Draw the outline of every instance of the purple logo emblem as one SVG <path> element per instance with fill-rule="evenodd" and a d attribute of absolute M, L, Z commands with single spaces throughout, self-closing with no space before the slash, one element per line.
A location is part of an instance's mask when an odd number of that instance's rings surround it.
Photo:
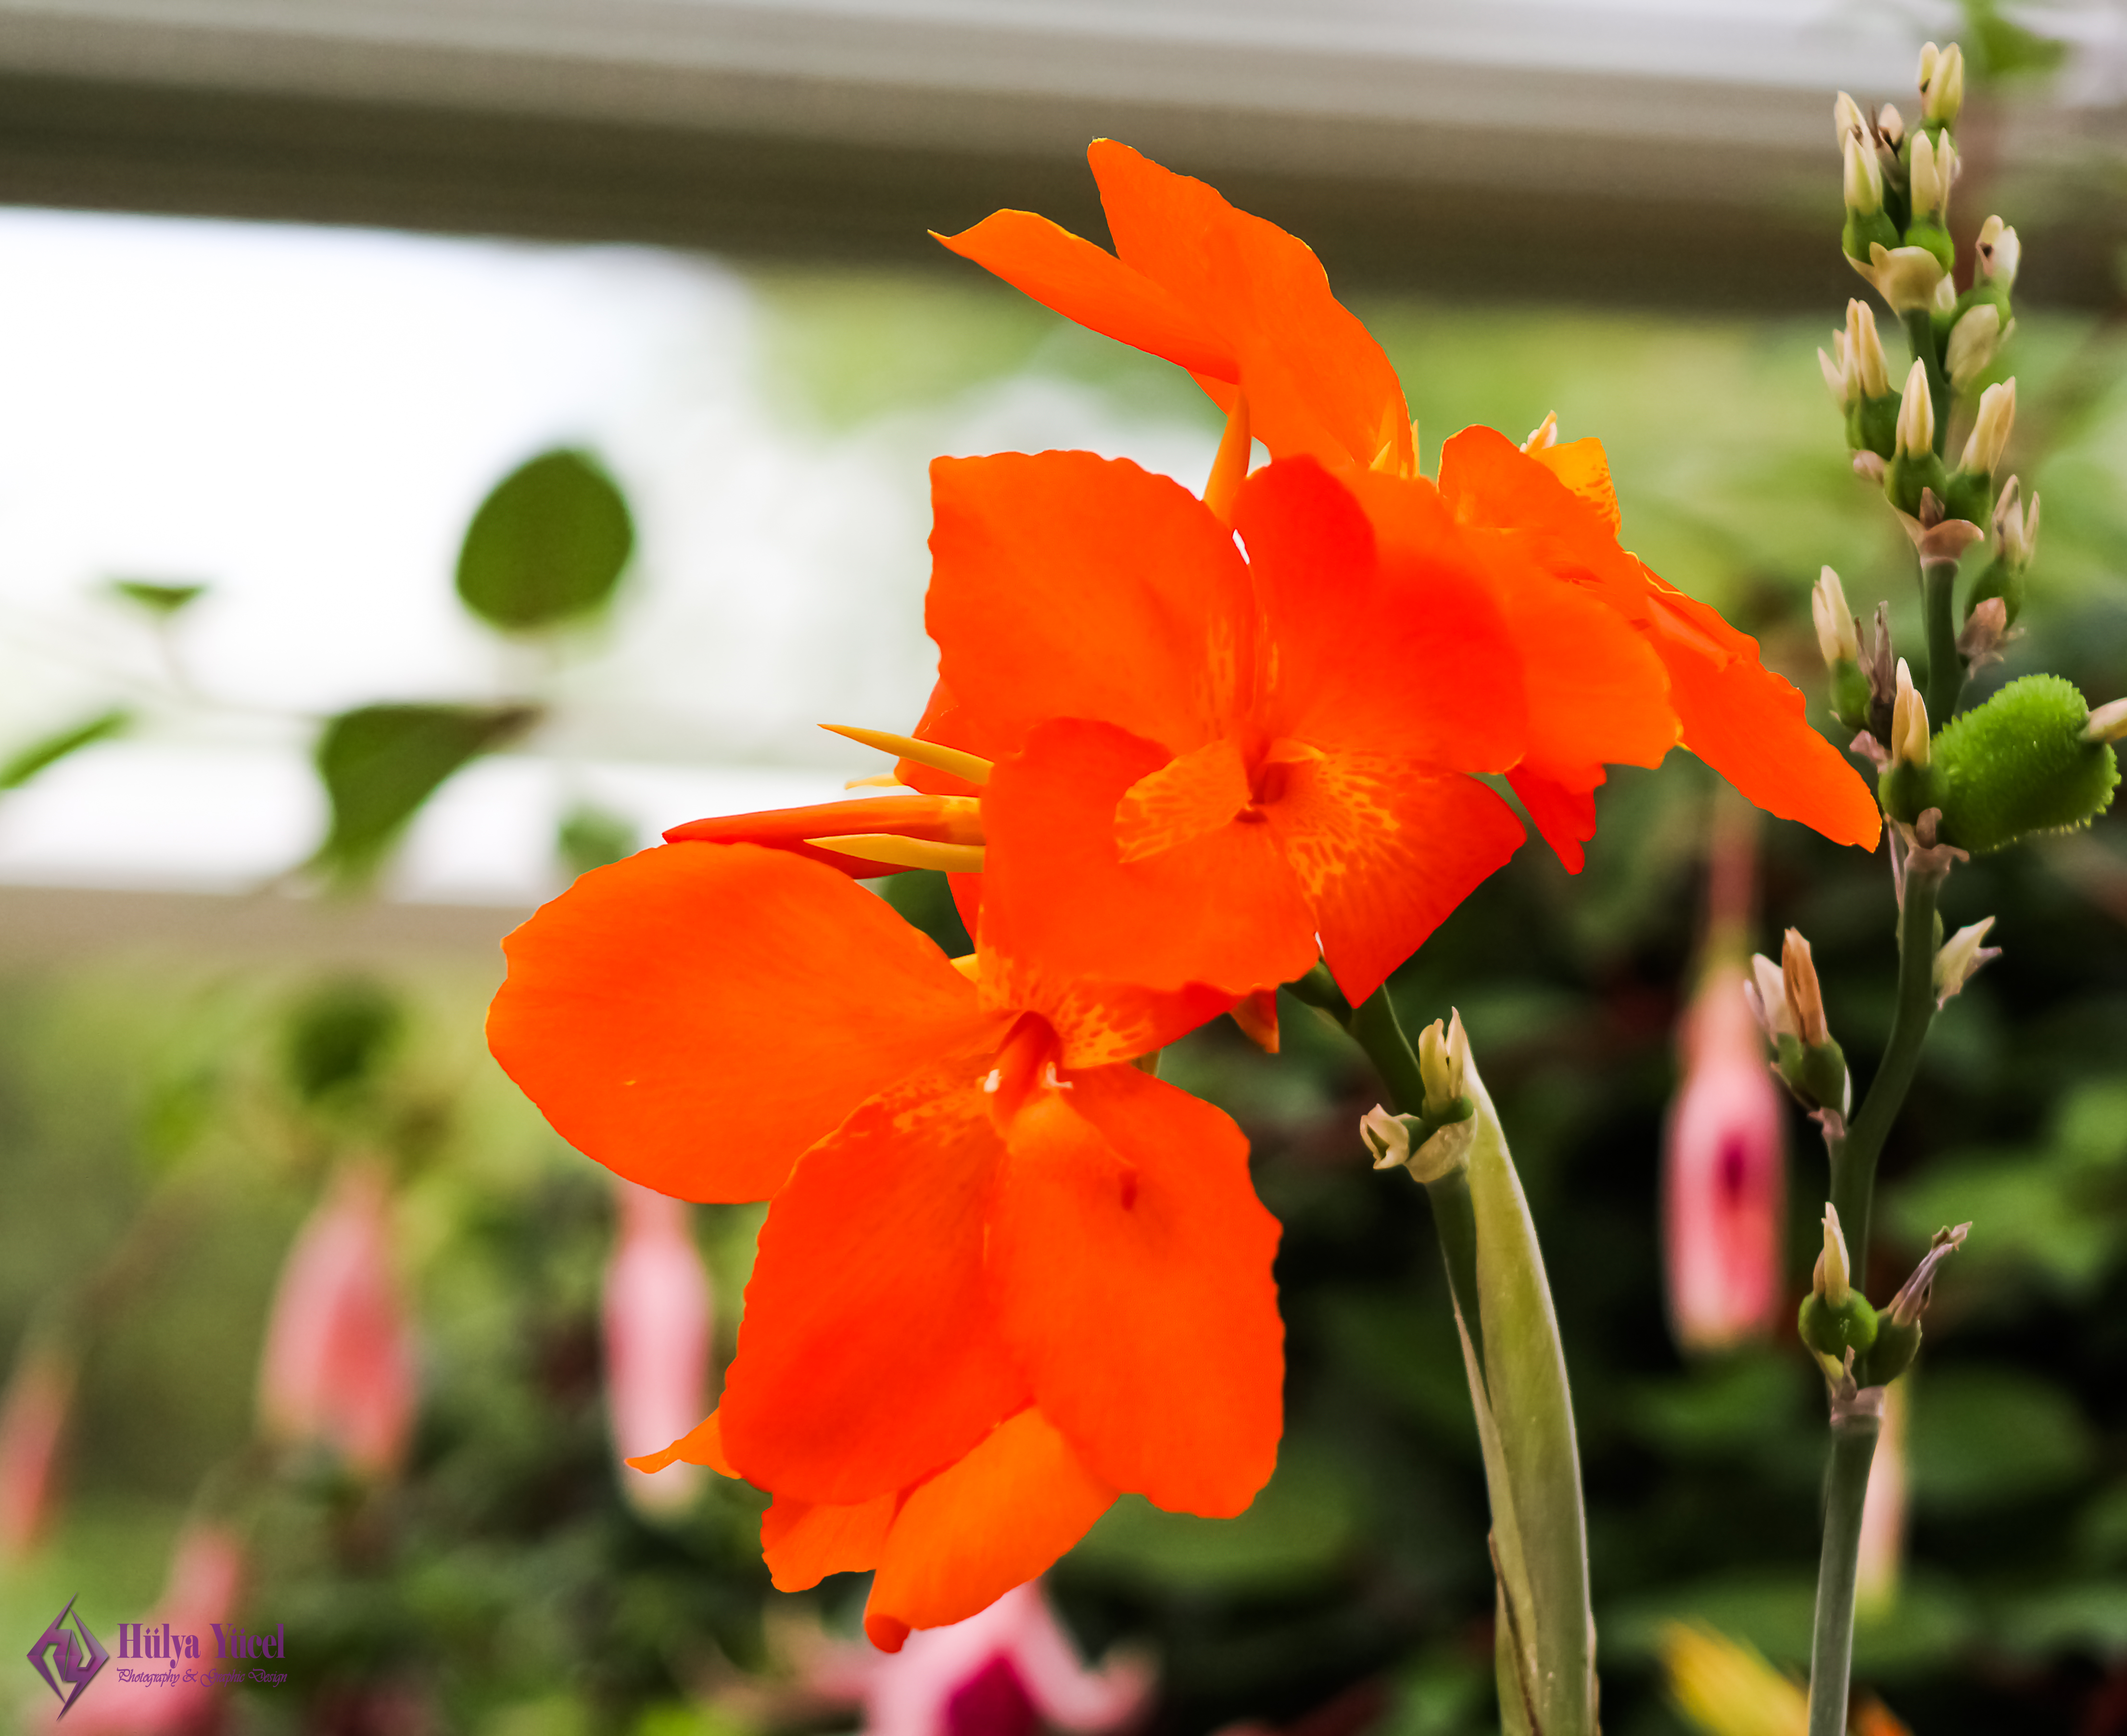
<path fill-rule="evenodd" d="M 28 1660 L 63 1703 L 59 1716 L 63 1717 L 107 1662 L 109 1656 L 73 1608 L 75 1600 L 72 1599 L 36 1640 L 27 1654 Z M 73 1686 L 69 1694 L 62 1683 Z M 66 1625 L 71 1614 L 73 1626 Z"/>

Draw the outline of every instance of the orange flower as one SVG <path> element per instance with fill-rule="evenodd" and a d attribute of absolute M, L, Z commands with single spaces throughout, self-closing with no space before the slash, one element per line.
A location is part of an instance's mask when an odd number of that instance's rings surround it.
<path fill-rule="evenodd" d="M 1530 657 L 1528 755 L 1510 779 L 1536 824 L 1570 869 L 1579 869 L 1604 763 L 1651 763 L 1677 738 L 1758 805 L 1845 842 L 1874 847 L 1881 823 L 1868 785 L 1804 720 L 1802 695 L 1760 664 L 1755 643 L 1649 572 L 1616 543 L 1620 520 L 1600 444 L 1590 439 L 1523 453 L 1492 430 L 1469 429 L 1447 444 L 1438 487 L 1458 524 L 1514 543 L 1551 584 L 1532 588 L 1526 574 L 1509 582 L 1525 606 L 1508 612 Z M 1419 476 L 1403 393 L 1381 348 L 1332 295 L 1319 261 L 1299 240 L 1230 206 L 1209 186 L 1165 170 L 1121 145 L 1101 140 L 1088 153 L 1119 254 L 1114 256 L 1030 213 L 1002 211 L 945 244 L 1078 322 L 1187 367 L 1236 424 L 1277 458 L 1306 453 L 1348 478 L 1392 544 L 1402 524 L 1431 510 L 1409 503 L 1433 488 Z M 1665 700 L 1675 733 L 1657 746 L 1615 700 L 1637 681 L 1640 710 Z M 1589 705 L 1590 682 L 1603 688 L 1603 704 Z"/>
<path fill-rule="evenodd" d="M 1509 806 L 1470 773 L 1504 771 L 1523 756 L 1525 711 L 1520 660 L 1488 583 L 1441 512 L 1423 547 L 1385 551 L 1351 495 L 1310 459 L 1272 464 L 1240 489 L 1232 529 L 1177 483 L 1084 453 L 938 461 L 929 620 L 954 709 L 931 725 L 997 763 L 981 794 L 986 908 L 1057 970 L 1172 989 L 1193 980 L 1236 994 L 1304 974 L 1320 952 L 1354 1001 L 1369 994 L 1522 839 Z"/>
<path fill-rule="evenodd" d="M 1220 1515 L 1240 1511 L 1271 1471 L 1280 1426 L 1281 1334 L 1270 1271 L 1277 1227 L 1249 1188 L 1245 1140 L 1225 1115 L 1127 1064 L 1233 1003 L 1201 986 L 1170 994 L 1059 980 L 1030 966 L 991 921 L 976 959 L 952 962 L 883 903 L 824 865 L 756 846 L 685 844 L 651 850 L 585 876 L 509 938 L 509 975 L 488 1020 L 493 1052 L 571 1143 L 634 1182 L 697 1201 L 773 1198 L 720 1411 L 672 1454 L 717 1464 L 775 1492 L 763 1542 L 779 1585 L 796 1589 L 831 1571 L 877 1567 L 867 1631 L 891 1650 L 910 1628 L 961 1620 L 1049 1564 L 1125 1489 L 1170 1508 Z"/>

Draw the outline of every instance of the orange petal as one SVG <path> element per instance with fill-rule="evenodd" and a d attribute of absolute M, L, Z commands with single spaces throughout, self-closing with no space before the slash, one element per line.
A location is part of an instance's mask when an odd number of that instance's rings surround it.
<path fill-rule="evenodd" d="M 1252 1042 L 1266 1053 L 1275 1055 L 1280 1051 L 1280 1033 L 1277 990 L 1265 988 L 1241 998 L 1231 1010 L 1234 1022 Z"/>
<path fill-rule="evenodd" d="M 934 945 L 879 899 L 825 866 L 756 846 L 684 845 L 654 848 L 583 876 L 505 940 L 510 975 L 490 1007 L 486 1031 L 495 1058 L 571 1144 L 632 1181 L 698 1202 L 765 1198 L 780 1187 L 798 1155 L 868 1097 L 935 1057 L 974 1041 L 988 1024 L 970 987 Z"/>
<path fill-rule="evenodd" d="M 1271 1269 L 1280 1229 L 1252 1192 L 1245 1137 L 1221 1112 L 1131 1067 L 1106 1067 L 1068 1075 L 1066 1089 L 1038 1092 L 1011 1122 L 1009 1161 L 993 1211 L 992 1249 L 1006 1330 L 1031 1373 L 1038 1403 L 1097 1477 L 1168 1508 L 1226 1517 L 1244 1508 L 1272 1471 L 1281 1428 L 1282 1336 Z"/>
<path fill-rule="evenodd" d="M 1583 844 L 1594 835 L 1597 819 L 1593 792 L 1606 778 L 1601 766 L 1556 768 L 1525 764 L 1509 775 L 1509 782 L 1545 841 L 1551 847 L 1569 873 L 1579 874 L 1584 864 Z"/>
<path fill-rule="evenodd" d="M 725 1477 L 737 1478 L 741 1474 L 731 1466 L 722 1450 L 719 1412 L 713 1411 L 703 1421 L 665 1449 L 624 1460 L 631 1468 L 653 1474 L 679 1461 L 704 1466 Z"/>
<path fill-rule="evenodd" d="M 1531 453 L 1531 457 L 1551 472 L 1572 492 L 1592 505 L 1614 538 L 1622 531 L 1622 516 L 1604 448 L 1598 439 L 1587 438 L 1551 446 Z"/>
<path fill-rule="evenodd" d="M 1126 864 L 1158 855 L 1231 823 L 1250 801 L 1248 775 L 1237 745 L 1230 737 L 1222 737 L 1168 761 L 1132 785 L 1118 804 L 1115 818 L 1115 836 L 1121 861 Z"/>
<path fill-rule="evenodd" d="M 1006 209 L 955 236 L 937 238 L 946 246 L 1079 325 L 1197 372 L 1233 380 L 1239 370 L 1231 347 L 1164 289 L 1102 249 L 1035 214 Z"/>
<path fill-rule="evenodd" d="M 941 675 L 978 738 L 1008 751 L 1049 717 L 1101 718 L 1182 752 L 1222 733 L 1249 670 L 1254 613 L 1245 570 L 1229 534 L 1196 497 L 1169 479 L 1082 452 L 936 460 L 931 469 L 935 520 L 927 625 L 940 647 Z"/>
<path fill-rule="evenodd" d="M 1313 906 L 1324 957 L 1346 998 L 1357 1006 L 1402 963 L 1477 885 L 1510 857 L 1524 834 L 1507 803 L 1474 779 L 1426 777 L 1396 759 L 1348 752 L 1293 766 L 1282 794 L 1266 811 Z"/>
<path fill-rule="evenodd" d="M 1002 1150 L 978 1081 L 991 1063 L 988 1049 L 957 1065 L 916 1076 L 869 1102 L 805 1156 L 769 1211 L 720 1409 L 726 1451 L 750 1482 L 806 1501 L 850 1505 L 902 1487 L 965 1454 L 999 1417 L 1027 1402 L 1024 1380 L 994 1327 L 984 1264 L 984 1207 Z"/>
<path fill-rule="evenodd" d="M 993 759 L 992 749 L 970 738 L 971 722 L 962 714 L 948 686 L 940 680 L 935 683 L 922 716 L 910 733 L 919 740 L 936 742 Z M 896 761 L 894 775 L 901 784 L 928 794 L 978 795 L 980 789 L 968 780 L 905 757 Z"/>
<path fill-rule="evenodd" d="M 1334 298 L 1319 259 L 1305 244 L 1271 223 L 1238 210 L 1202 182 L 1172 173 L 1121 144 L 1102 139 L 1088 153 L 1119 256 L 1231 343 L 1239 360 L 1239 380 L 1248 397 L 1253 432 L 1277 458 L 1307 453 L 1336 468 L 1370 466 L 1386 446 L 1391 467 L 1405 472 L 1413 468 L 1408 410 L 1392 366 L 1363 325 Z M 1196 368 L 1181 355 L 1161 351 L 1196 372 L 1235 377 Z"/>
<path fill-rule="evenodd" d="M 1234 996 L 1301 975 L 1315 959 L 1314 918 L 1277 841 L 1264 825 L 1234 822 L 1144 861 L 1122 862 L 1115 831 L 1117 805 L 1132 786 L 1170 757 L 1157 746 L 1105 724 L 1063 719 L 1035 731 L 1022 756 L 1000 762 L 984 794 L 984 818 L 992 847 L 985 877 L 985 916 L 1002 948 L 1054 975 L 1135 983 L 1163 991 L 1201 982 Z"/>
<path fill-rule="evenodd" d="M 1443 513 L 1433 513 L 1427 546 L 1397 546 L 1381 559 L 1372 527 L 1357 498 L 1311 459 L 1277 462 L 1248 479 L 1235 516 L 1263 612 L 1264 670 L 1254 717 L 1262 735 L 1294 738 L 1321 748 L 1351 747 L 1406 757 L 1444 771 L 1503 771 L 1522 757 L 1524 738 L 1521 659 L 1487 586 Z"/>
<path fill-rule="evenodd" d="M 910 1630 L 963 1620 L 1045 1570 L 1079 1539 L 1114 1501 L 1116 1491 L 1092 1477 L 1063 1435 L 1036 1410 L 1029 1407 L 998 1425 L 960 1460 L 910 1492 L 889 1530 L 866 1610 L 866 1633 L 881 1650 L 898 1651 Z"/>
<path fill-rule="evenodd" d="M 1594 589 L 1617 612 L 1634 622 L 1645 619 L 1647 589 L 1643 568 L 1618 546 L 1613 525 L 1598 501 L 1575 492 L 1550 468 L 1492 429 L 1473 425 L 1451 437 L 1442 447 L 1438 487 L 1458 524 L 1510 532 L 1531 556 L 1555 575 Z"/>
<path fill-rule="evenodd" d="M 761 1552 L 776 1590 L 789 1592 L 808 1590 L 831 1573 L 869 1571 L 878 1566 L 900 1501 L 898 1492 L 889 1492 L 865 1502 L 850 1505 L 813 1504 L 779 1494 L 761 1519 Z"/>
<path fill-rule="evenodd" d="M 902 871 L 869 858 L 841 853 L 807 841 L 835 835 L 888 833 L 921 840 L 959 843 L 981 842 L 978 818 L 966 804 L 973 797 L 950 799 L 927 794 L 901 794 L 697 819 L 665 831 L 666 842 L 754 843 L 790 851 L 862 880 Z"/>
<path fill-rule="evenodd" d="M 1756 643 L 1727 624 L 1710 608 L 1663 585 L 1652 599 L 1651 641 L 1669 671 L 1685 746 L 1729 781 L 1746 799 L 1769 813 L 1807 824 L 1836 842 L 1874 849 L 1882 826 L 1875 795 L 1849 761 L 1806 722 L 1804 697 L 1792 684 L 1760 664 Z"/>

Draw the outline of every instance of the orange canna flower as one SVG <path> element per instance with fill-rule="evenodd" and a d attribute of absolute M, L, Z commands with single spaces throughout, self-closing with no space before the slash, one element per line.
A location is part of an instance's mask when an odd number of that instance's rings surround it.
<path fill-rule="evenodd" d="M 1270 1270 L 1278 1228 L 1250 1189 L 1244 1138 L 1222 1113 L 1127 1064 L 1233 1004 L 1198 984 L 1170 994 L 1064 979 L 1030 965 L 991 919 L 978 956 L 955 962 L 841 872 L 772 848 L 689 843 L 653 849 L 583 877 L 509 938 L 509 974 L 488 1019 L 492 1051 L 566 1139 L 631 1181 L 688 1199 L 772 1199 L 720 1410 L 646 1469 L 680 1457 L 740 1475 L 776 1496 L 762 1534 L 777 1584 L 795 1590 L 831 1572 L 876 1568 L 867 1632 L 889 1650 L 911 1629 L 961 1620 L 1046 1568 L 1125 1490 L 1174 1509 L 1222 1515 L 1240 1511 L 1271 1472 L 1279 1433 L 1281 1338 Z"/>
<path fill-rule="evenodd" d="M 980 798 L 987 845 L 983 907 L 1059 970 L 1172 989 L 1195 980 L 1236 995 L 1304 974 L 1319 952 L 1355 1002 L 1371 992 L 1521 840 L 1509 804 L 1471 774 L 1504 771 L 1523 757 L 1525 709 L 1520 660 L 1490 583 L 1442 512 L 1422 546 L 1387 549 L 1348 491 L 1308 458 L 1273 464 L 1239 488 L 1232 528 L 1172 481 L 1084 453 L 938 461 L 929 625 L 940 647 L 940 695 L 924 726 L 997 762 Z"/>
<path fill-rule="evenodd" d="M 1541 832 L 1575 871 L 1594 823 L 1593 795 L 1608 763 L 1652 763 L 1678 739 L 1759 805 L 1845 842 L 1874 847 L 1880 819 L 1868 785 L 1804 720 L 1802 695 L 1760 663 L 1756 643 L 1655 576 L 1617 545 L 1620 519 L 1599 443 L 1552 443 L 1548 424 L 1526 453 L 1490 429 L 1467 429 L 1444 448 L 1438 490 L 1458 524 L 1518 549 L 1531 567 L 1508 578 L 1510 623 L 1530 657 L 1528 754 L 1509 778 Z M 1263 441 L 1273 459 L 1305 453 L 1347 478 L 1391 543 L 1433 509 L 1409 503 L 1433 487 L 1419 475 L 1405 401 L 1386 357 L 1353 315 L 1336 301 L 1312 250 L 1274 225 L 1234 208 L 1206 184 L 1168 172 L 1115 141 L 1097 140 L 1088 153 L 1118 252 L 1113 255 L 1029 212 L 1001 211 L 945 244 L 1076 321 L 1186 367 L 1229 416 L 1229 431 Z M 1656 743 L 1641 713 L 1666 701 L 1670 734 Z"/>

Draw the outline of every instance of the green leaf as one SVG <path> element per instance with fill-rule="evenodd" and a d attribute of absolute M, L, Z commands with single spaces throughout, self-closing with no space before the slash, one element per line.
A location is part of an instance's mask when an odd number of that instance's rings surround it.
<path fill-rule="evenodd" d="M 468 609 L 491 625 L 507 631 L 533 630 L 596 614 L 609 603 L 634 546 L 631 509 L 616 484 L 591 456 L 580 451 L 561 449 L 535 457 L 500 482 L 477 510 L 466 534 L 456 569 L 457 593 Z"/>
<path fill-rule="evenodd" d="M 485 707 L 441 704 L 380 704 L 359 708 L 329 719 L 315 750 L 314 760 L 331 805 L 331 826 L 311 865 L 344 887 L 356 887 L 372 876 L 421 806 L 448 778 L 474 758 L 522 734 L 539 716 L 536 708 L 520 705 Z"/>
<path fill-rule="evenodd" d="M 325 981 L 305 995 L 291 1010 L 285 1035 L 284 1064 L 289 1080 L 306 1103 L 360 1087 L 378 1071 L 403 1028 L 405 1015 L 396 998 L 381 984 L 362 977 Z"/>
<path fill-rule="evenodd" d="M 85 748 L 123 734 L 136 720 L 130 708 L 115 707 L 86 721 L 31 743 L 0 764 L 0 792 L 20 788 L 52 765 Z"/>
<path fill-rule="evenodd" d="M 159 618 L 173 617 L 206 592 L 210 586 L 200 582 L 178 583 L 121 578 L 110 581 L 110 589 L 115 595 Z"/>
<path fill-rule="evenodd" d="M 2006 1368 L 1959 1367 L 1921 1370 L 1915 1383 L 1909 1450 L 1909 1479 L 1916 1506 L 1942 1512 L 1973 1511 L 2009 1506 L 2074 1482 L 2086 1473 L 2097 1454 L 2093 1431 L 2073 1397 L 2058 1387 L 2028 1373 Z"/>
<path fill-rule="evenodd" d="M 556 849 L 571 877 L 578 876 L 626 857 L 639 848 L 638 833 L 633 822 L 590 803 L 579 803 L 563 818 L 557 832 Z"/>

